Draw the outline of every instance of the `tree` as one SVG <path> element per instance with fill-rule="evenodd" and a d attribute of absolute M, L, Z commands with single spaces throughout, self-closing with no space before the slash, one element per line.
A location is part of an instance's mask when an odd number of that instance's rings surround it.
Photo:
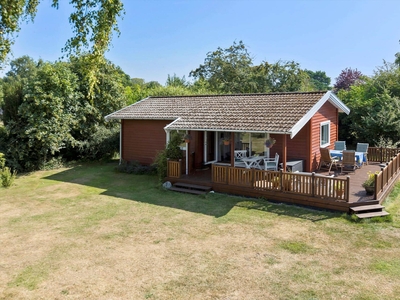
<path fill-rule="evenodd" d="M 173 76 L 169 75 L 168 76 L 166 83 L 167 88 L 168 87 L 170 86 L 179 87 L 184 87 L 184 88 L 188 86 L 189 84 L 186 80 L 184 75 L 182 78 L 180 78 L 174 74 Z"/>
<path fill-rule="evenodd" d="M 189 76 L 199 80 L 206 80 L 208 83 L 211 90 L 215 92 L 226 93 L 244 93 L 253 91 L 250 80 L 251 74 L 252 60 L 243 42 L 239 40 L 239 43 L 234 42 L 233 45 L 226 49 L 218 47 L 216 51 L 207 53 L 207 56 L 203 64 L 196 69 L 190 72 Z"/>
<path fill-rule="evenodd" d="M 299 64 L 293 61 L 279 61 L 272 64 L 264 62 L 257 66 L 254 66 L 250 55 L 242 41 L 235 43 L 227 49 L 218 48 L 216 51 L 208 53 L 204 63 L 195 70 L 191 71 L 189 75 L 195 78 L 214 93 L 254 93 L 277 92 L 300 91 L 310 90 L 311 86 L 309 76 L 301 69 Z"/>
<path fill-rule="evenodd" d="M 327 76 L 325 72 L 321 71 L 315 71 L 315 72 L 306 69 L 305 71 L 308 75 L 310 78 L 312 86 L 313 84 L 313 89 L 318 90 L 329 90 L 331 81 L 330 77 Z"/>
<path fill-rule="evenodd" d="M 358 141 L 364 141 L 376 146 L 382 140 L 390 141 L 397 145 L 400 140 L 400 70 L 396 64 L 392 64 L 385 62 L 383 66 L 378 68 L 372 77 L 363 77 L 359 84 L 351 85 L 348 90 L 343 89 L 338 92 L 338 95 L 352 111 L 349 116 L 340 116 L 340 138 L 355 143 Z"/>
<path fill-rule="evenodd" d="M 93 62 L 101 60 L 105 52 L 108 48 L 110 44 L 113 31 L 119 33 L 116 19 L 124 13 L 122 0 L 70 0 L 70 4 L 75 8 L 71 14 L 69 20 L 75 35 L 68 40 L 63 50 L 68 55 L 79 55 L 87 51 L 93 58 Z M 16 34 L 20 31 L 20 25 L 22 21 L 30 20 L 34 20 L 40 0 L 22 0 L 16 1 L 4 0 L 0 0 L 0 67 L 4 64 L 14 42 Z M 59 0 L 52 0 L 52 6 L 58 9 Z"/>
<path fill-rule="evenodd" d="M 340 90 L 349 90 L 351 86 L 357 83 L 361 83 L 362 82 L 362 78 L 363 76 L 361 72 L 356 69 L 354 70 L 350 68 L 345 68 L 347 69 L 342 70 L 338 77 L 336 78 L 336 82 L 334 86 L 334 89 L 336 93 Z"/>
<path fill-rule="evenodd" d="M 36 62 L 31 58 L 27 56 L 23 56 L 14 60 L 10 64 L 10 71 L 6 75 L 3 80 L 3 103 L 2 107 L 4 111 L 3 119 L 5 124 L 10 120 L 17 120 L 18 108 L 22 104 L 24 95 L 23 89 L 27 84 L 30 78 L 31 78 L 35 75 L 39 65 L 43 63 L 42 61 Z"/>
<path fill-rule="evenodd" d="M 49 157 L 53 156 L 69 144 L 74 142 L 71 132 L 71 128 L 77 122 L 73 117 L 77 109 L 76 99 L 77 97 L 77 77 L 71 72 L 66 64 L 61 62 L 55 64 L 45 63 L 38 69 L 34 77 L 30 77 L 24 90 L 24 94 L 23 101 L 18 108 L 18 112 L 16 119 L 8 121 L 7 125 L 9 150 L 7 154 L 13 163 L 15 169 L 33 170 L 38 168 L 46 162 Z"/>
<path fill-rule="evenodd" d="M 96 82 L 94 88 L 94 92 L 92 97 L 88 97 L 90 86 L 86 76 L 87 61 L 85 56 L 72 58 L 69 64 L 71 71 L 77 76 L 78 80 L 77 91 L 78 91 L 76 101 L 78 108 L 74 115 L 77 124 L 71 128 L 71 133 L 76 144 L 70 144 L 66 149 L 65 156 L 72 159 L 83 158 L 87 158 L 98 159 L 103 154 L 99 152 L 94 151 L 94 147 L 93 143 L 99 144 L 103 140 L 109 140 L 117 132 L 113 129 L 118 128 L 118 124 L 114 121 L 106 122 L 104 116 L 124 107 L 126 104 L 126 100 L 123 83 L 129 81 L 119 67 L 116 66 L 109 61 L 105 61 L 98 65 L 98 70 L 96 76 Z M 96 152 L 97 156 L 92 154 Z"/>
<path fill-rule="evenodd" d="M 306 72 L 301 69 L 299 63 L 292 61 L 279 61 L 272 64 L 264 62 L 260 65 L 253 68 L 253 85 L 256 92 L 283 92 L 306 91 L 311 89 L 310 79 Z"/>

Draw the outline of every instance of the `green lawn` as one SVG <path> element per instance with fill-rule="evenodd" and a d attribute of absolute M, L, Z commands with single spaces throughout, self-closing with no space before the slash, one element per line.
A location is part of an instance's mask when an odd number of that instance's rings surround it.
<path fill-rule="evenodd" d="M 18 177 L 13 186 L 7 189 L 0 188 L 0 299 L 400 299 L 400 188 L 399 184 L 385 204 L 392 217 L 392 222 L 354 222 L 341 214 L 270 203 L 263 200 L 234 197 L 218 194 L 210 194 L 204 197 L 175 193 L 161 189 L 155 177 L 114 173 L 115 163 L 103 164 L 87 164 L 51 171 L 42 171 Z"/>

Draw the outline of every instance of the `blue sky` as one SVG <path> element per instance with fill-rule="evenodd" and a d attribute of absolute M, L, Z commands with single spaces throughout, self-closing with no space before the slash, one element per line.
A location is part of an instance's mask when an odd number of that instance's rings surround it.
<path fill-rule="evenodd" d="M 333 83 L 342 70 L 348 67 L 356 68 L 366 75 L 372 75 L 377 66 L 381 66 L 384 60 L 393 62 L 395 53 L 400 51 L 399 39 L 400 9 L 400 0 L 349 0 L 345 1 L 301 0 L 158 0 L 124 0 L 126 13 L 119 23 L 121 33 L 120 37 L 114 37 L 112 46 L 105 56 L 132 77 L 144 78 L 146 82 L 155 80 L 164 85 L 169 74 L 188 78 L 189 72 L 203 63 L 208 52 L 221 48 L 227 48 L 235 42 L 242 40 L 257 64 L 266 61 L 273 63 L 279 60 L 294 60 L 304 68 L 315 71 L 325 71 Z M 13 48 L 13 58 L 28 55 L 35 59 L 41 58 L 52 62 L 62 56 L 61 50 L 67 40 L 72 34 L 68 20 L 71 9 L 66 0 L 62 0 L 58 10 L 51 7 L 51 0 L 42 0 L 34 23 L 23 24 L 22 29 Z"/>

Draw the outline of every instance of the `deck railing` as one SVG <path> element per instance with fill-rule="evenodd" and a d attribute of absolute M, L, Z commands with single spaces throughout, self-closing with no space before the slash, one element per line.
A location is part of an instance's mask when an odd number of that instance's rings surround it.
<path fill-rule="evenodd" d="M 227 166 L 212 165 L 212 182 L 222 184 L 247 187 L 261 191 L 273 191 L 285 193 L 290 193 L 326 199 L 342 200 L 348 202 L 349 198 L 350 178 L 343 179 L 320 175 L 313 173 L 294 173 L 279 171 L 267 171 L 261 170 L 240 168 Z"/>
<path fill-rule="evenodd" d="M 375 162 L 388 162 L 395 156 L 400 152 L 400 148 L 393 148 L 373 147 L 369 147 L 368 150 L 368 161 Z"/>
<path fill-rule="evenodd" d="M 399 175 L 400 169 L 400 153 L 397 152 L 395 156 L 391 158 L 391 159 L 381 170 L 378 174 L 375 174 L 375 199 L 380 200 L 385 196 L 387 190 L 392 186 L 393 186 L 395 182 Z"/>

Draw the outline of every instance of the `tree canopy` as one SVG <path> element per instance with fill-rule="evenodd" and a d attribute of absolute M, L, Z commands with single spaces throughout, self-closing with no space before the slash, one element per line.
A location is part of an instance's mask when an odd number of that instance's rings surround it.
<path fill-rule="evenodd" d="M 254 65 L 252 58 L 243 42 L 239 41 L 238 43 L 234 42 L 233 45 L 225 49 L 219 48 L 215 51 L 207 53 L 206 61 L 196 69 L 191 71 L 189 75 L 199 81 L 206 82 L 211 91 L 219 93 L 254 93 L 277 92 L 304 91 L 313 89 L 309 76 L 305 71 L 301 69 L 300 64 L 294 61 L 279 61 L 275 63 L 269 63 L 265 61 L 258 65 Z"/>
<path fill-rule="evenodd" d="M 373 76 L 369 77 L 363 76 L 362 81 L 358 81 L 349 86 L 345 89 L 339 90 L 338 95 L 351 110 L 350 116 L 340 116 L 340 138 L 354 143 L 362 141 L 379 146 L 383 140 L 388 144 L 395 145 L 400 143 L 400 69 L 397 64 L 385 62 L 382 67 L 377 68 Z"/>
<path fill-rule="evenodd" d="M 112 155 L 118 147 L 118 125 L 114 122 L 105 122 L 104 116 L 126 105 L 123 85 L 124 77 L 118 68 L 109 62 L 105 62 L 98 66 L 94 97 L 87 97 L 89 84 L 85 74 L 86 62 L 85 57 L 78 58 L 74 57 L 68 62 L 44 63 L 35 61 L 28 57 L 23 57 L 10 63 L 12 67 L 3 81 L 4 101 L 4 121 L 6 133 L 7 157 L 10 164 L 15 168 L 21 170 L 31 170 L 39 168 L 46 164 L 49 160 L 58 157 L 69 159 L 91 158 L 95 159 L 108 155 Z M 102 141 L 111 140 L 106 149 L 102 147 Z M 109 146 L 111 142 L 115 146 Z"/>
<path fill-rule="evenodd" d="M 74 7 L 74 11 L 70 15 L 69 20 L 75 35 L 68 40 L 63 50 L 67 55 L 79 55 L 84 52 L 90 54 L 93 58 L 93 62 L 101 59 L 111 43 L 112 32 L 120 33 L 117 24 L 117 20 L 124 12 L 123 5 L 121 0 L 70 0 L 69 3 Z M 12 46 L 15 41 L 16 35 L 20 30 L 21 22 L 34 20 L 40 0 L 22 0 L 16 1 L 4 0 L 0 0 L 0 67 L 5 63 L 7 56 L 11 51 Z M 58 8 L 60 0 L 52 0 L 52 7 Z"/>

